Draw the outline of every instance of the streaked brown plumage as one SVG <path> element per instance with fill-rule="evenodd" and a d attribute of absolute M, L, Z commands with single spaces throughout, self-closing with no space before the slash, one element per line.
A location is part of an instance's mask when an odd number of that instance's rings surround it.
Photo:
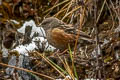
<path fill-rule="evenodd" d="M 42 21 L 41 25 L 44 29 L 46 34 L 46 37 L 48 41 L 48 43 L 55 47 L 59 49 L 64 50 L 68 48 L 68 43 L 72 49 L 73 48 L 77 37 L 78 29 L 76 29 L 73 25 L 69 25 L 58 19 L 54 17 L 49 17 L 51 18 L 47 18 Z M 80 44 L 80 46 L 85 45 L 89 43 L 92 43 L 93 41 L 90 37 L 90 36 L 85 33 L 81 31 L 80 32 L 79 38 L 78 40 L 78 44 Z"/>

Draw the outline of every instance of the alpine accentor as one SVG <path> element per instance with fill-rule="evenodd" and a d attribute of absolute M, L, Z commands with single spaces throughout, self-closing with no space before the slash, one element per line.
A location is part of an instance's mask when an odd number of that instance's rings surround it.
<path fill-rule="evenodd" d="M 77 29 L 72 25 L 67 24 L 60 20 L 54 17 L 49 17 L 51 18 L 47 18 L 42 21 L 41 25 L 45 31 L 47 40 L 48 40 L 48 43 L 57 48 L 61 50 L 64 50 L 68 48 L 68 46 L 69 44 L 71 48 L 74 48 L 74 45 L 77 37 L 78 31 L 78 29 Z M 92 43 L 93 41 L 90 37 L 90 36 L 85 33 L 81 31 L 80 32 L 79 38 L 78 40 L 78 44 L 80 44 L 80 46 L 88 44 L 88 43 Z"/>

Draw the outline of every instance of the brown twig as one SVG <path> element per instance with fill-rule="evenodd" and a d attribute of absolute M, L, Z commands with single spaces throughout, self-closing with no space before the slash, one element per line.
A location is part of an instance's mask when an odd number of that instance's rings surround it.
<path fill-rule="evenodd" d="M 18 70 L 22 70 L 23 71 L 28 72 L 41 76 L 45 77 L 51 80 L 55 80 L 55 79 L 49 76 L 39 73 L 32 71 L 27 69 L 21 68 L 14 66 L 2 63 L 0 63 L 0 65 L 13 68 Z"/>

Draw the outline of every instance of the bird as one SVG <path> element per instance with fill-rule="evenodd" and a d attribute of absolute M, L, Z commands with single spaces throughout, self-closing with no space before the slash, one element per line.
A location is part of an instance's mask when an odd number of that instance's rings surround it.
<path fill-rule="evenodd" d="M 46 38 L 49 44 L 53 46 L 58 49 L 63 50 L 69 49 L 68 48 L 69 45 L 71 49 L 73 49 L 75 44 L 79 29 L 78 29 L 71 24 L 67 24 L 61 20 L 57 19 L 59 18 L 52 17 L 48 17 L 50 18 L 46 18 L 41 22 L 40 26 L 44 29 L 46 34 Z M 93 41 L 93 39 L 88 35 L 84 32 L 82 31 L 81 30 L 79 36 L 78 40 L 78 44 L 81 46 L 83 46 L 89 43 L 92 43 Z"/>

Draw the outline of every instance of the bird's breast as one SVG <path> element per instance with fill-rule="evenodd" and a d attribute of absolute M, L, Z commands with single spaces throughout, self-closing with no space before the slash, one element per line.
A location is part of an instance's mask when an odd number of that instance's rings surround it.
<path fill-rule="evenodd" d="M 57 48 L 62 49 L 68 48 L 68 44 L 73 45 L 75 41 L 75 36 L 71 34 L 69 34 L 65 32 L 63 32 L 65 31 L 58 28 L 53 28 L 55 29 L 49 30 L 47 32 L 47 39 L 49 43 L 50 44 Z"/>

